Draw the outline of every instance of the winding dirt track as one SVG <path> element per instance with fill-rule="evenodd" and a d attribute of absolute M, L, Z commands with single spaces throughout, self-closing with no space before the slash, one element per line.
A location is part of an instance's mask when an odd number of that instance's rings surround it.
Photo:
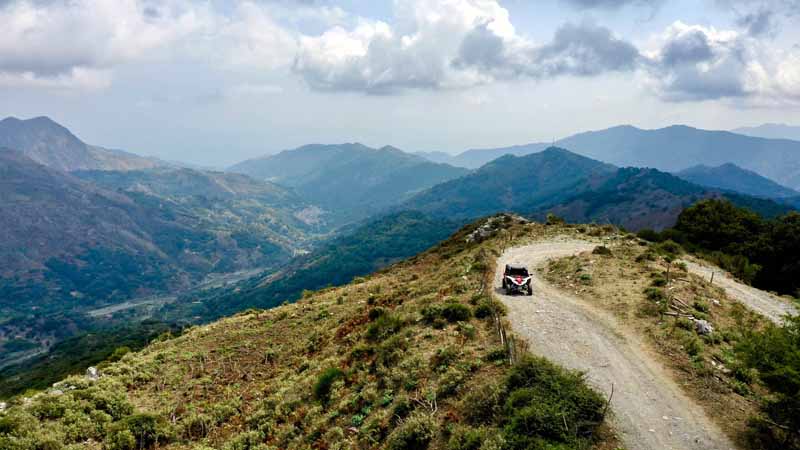
<path fill-rule="evenodd" d="M 547 284 L 533 270 L 552 258 L 563 257 L 593 249 L 595 244 L 571 240 L 552 240 L 507 250 L 498 261 L 495 286 L 500 286 L 503 268 L 506 263 L 518 263 L 526 265 L 533 273 L 534 296 L 505 296 L 498 288 L 495 295 L 509 308 L 509 319 L 515 332 L 527 340 L 533 353 L 543 356 L 565 367 L 586 372 L 588 383 L 608 396 L 614 386 L 611 408 L 613 413 L 612 422 L 627 450 L 673 449 L 677 450 L 702 449 L 734 449 L 734 445 L 704 413 L 701 407 L 688 398 L 648 352 L 638 337 L 629 334 L 612 316 L 573 296 Z"/>
<path fill-rule="evenodd" d="M 738 282 L 729 274 L 718 268 L 691 261 L 685 261 L 690 272 L 702 277 L 709 279 L 713 271 L 715 275 L 713 283 L 724 289 L 728 297 L 736 300 L 775 323 L 783 323 L 783 317 L 787 315 L 798 315 L 798 309 L 787 301 L 767 292 L 754 288 Z"/>

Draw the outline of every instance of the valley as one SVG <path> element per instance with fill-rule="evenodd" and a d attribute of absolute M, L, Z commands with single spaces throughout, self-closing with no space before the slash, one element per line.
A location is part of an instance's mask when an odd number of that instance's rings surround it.
<path fill-rule="evenodd" d="M 790 303 L 716 273 L 723 290 L 714 291 L 692 277 L 679 289 L 753 308 L 759 315 L 732 309 L 693 311 L 730 335 L 722 343 L 689 333 L 691 327 L 669 332 L 664 310 L 631 286 L 648 284 L 641 274 L 656 274 L 672 239 L 694 252 L 754 282 L 792 292 L 791 246 L 796 214 L 791 212 L 795 191 L 736 165 L 700 166 L 673 174 L 654 169 L 616 166 L 561 148 L 523 146 L 471 170 L 423 159 L 442 155 L 411 155 L 397 149 L 347 144 L 339 146 L 307 146 L 237 165 L 229 173 L 169 166 L 97 166 L 82 163 L 68 168 L 42 157 L 38 163 L 12 148 L 0 152 L 0 193 L 8 238 L 0 244 L 6 263 L 0 293 L 1 396 L 12 397 L 30 388 L 41 389 L 47 402 L 54 382 L 99 363 L 111 387 L 134 359 L 166 345 L 198 340 L 193 352 L 204 354 L 219 343 L 239 356 L 236 364 L 262 365 L 260 371 L 286 373 L 301 353 L 316 371 L 343 357 L 337 366 L 392 372 L 396 364 L 405 368 L 421 364 L 389 353 L 387 345 L 404 347 L 389 336 L 373 338 L 385 321 L 391 330 L 406 329 L 418 348 L 430 348 L 432 362 L 445 345 L 435 330 L 453 329 L 468 358 L 454 366 L 433 366 L 419 386 L 384 378 L 379 384 L 419 402 L 422 395 L 442 395 L 443 407 L 458 416 L 477 393 L 476 370 L 511 379 L 517 370 L 545 370 L 573 390 L 591 389 L 598 408 L 575 413 L 591 415 L 583 444 L 607 449 L 619 442 L 627 448 L 735 448 L 749 440 L 747 418 L 758 414 L 765 385 L 727 372 L 715 382 L 698 367 L 733 361 L 734 343 L 751 338 L 734 334 L 736 320 L 751 320 L 755 330 L 766 329 L 765 320 L 783 327 L 782 314 L 798 312 Z M 537 269 L 532 300 L 492 293 L 495 267 L 512 260 Z M 748 233 L 760 233 L 778 256 L 767 273 L 749 262 L 765 255 L 730 243 L 748 237 L 724 234 L 719 244 L 706 242 L 706 225 L 740 230 L 724 220 L 742 220 Z M 272 325 L 285 319 L 290 310 L 295 324 L 268 335 L 288 353 L 257 359 L 248 329 L 266 313 Z M 505 419 L 459 419 L 459 434 L 487 442 L 514 436 Z M 358 427 L 377 407 L 374 400 L 358 400 L 358 410 L 339 407 L 357 431 L 345 441 L 367 445 Z M 203 441 L 230 442 L 257 436 L 246 428 L 210 430 L 230 419 L 225 417 L 203 433 Z M 343 329 L 362 329 L 368 346 L 363 355 L 341 353 L 341 342 L 356 344 Z M 702 386 L 712 386 L 714 400 L 745 412 L 721 417 L 710 411 Z M 388 409 L 373 421 L 378 442 L 393 440 Z M 614 263 L 586 274 L 596 247 L 609 248 Z M 164 448 L 178 448 L 196 440 L 193 432 L 173 430 Z M 305 369 L 290 383 L 297 399 L 308 393 Z M 192 333 L 216 329 L 222 322 L 234 326 L 206 341 Z M 220 390 L 202 410 L 234 400 Z M 611 417 L 599 417 L 603 396 L 613 397 Z M 712 208 L 715 226 L 698 219 L 697 208 Z M 256 438 L 292 442 L 292 437 L 263 431 Z M 607 280 L 614 267 L 620 282 L 594 287 L 595 277 Z M 698 259 L 685 263 L 686 273 L 706 271 Z M 171 356 L 171 371 L 194 362 Z M 138 395 L 155 389 L 145 383 L 125 395 Z M 22 246 L 31 225 L 38 240 Z M 153 398 L 133 408 L 174 401 Z M 457 273 L 463 288 L 443 280 Z M 279 338 L 294 333 L 304 336 L 290 343 Z M 691 348 L 709 346 L 708 359 Z M 470 358 L 493 363 L 467 367 Z M 244 408 L 252 415 L 260 409 L 254 402 Z M 112 439 L 112 429 L 91 439 Z M 579 273 L 579 288 L 572 281 L 571 269 Z M 229 375 L 250 377 L 232 366 Z M 195 418 L 186 415 L 184 427 L 193 427 Z M 503 326 L 516 336 L 509 345 Z M 484 151 L 474 150 L 468 158 L 484 157 Z M 435 420 L 422 426 L 442 430 Z M 161 409 L 147 411 L 156 421 Z M 555 440 L 577 443 L 563 434 Z M 290 366 L 275 368 L 275 358 Z M 317 328 L 331 317 L 338 322 Z M 325 441 L 342 438 L 325 433 Z M 308 348 L 295 347 L 309 338 Z"/>
<path fill-rule="evenodd" d="M 800 450 L 800 0 L 555 0 L 543 2 L 500 0 L 0 0 L 0 450 Z"/>

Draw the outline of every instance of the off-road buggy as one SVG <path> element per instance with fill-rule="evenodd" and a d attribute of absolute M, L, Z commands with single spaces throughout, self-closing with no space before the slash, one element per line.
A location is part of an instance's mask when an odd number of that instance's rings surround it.
<path fill-rule="evenodd" d="M 502 281 L 502 286 L 506 294 L 510 295 L 523 292 L 527 295 L 532 295 L 531 277 L 528 271 L 524 266 L 514 265 L 506 265 L 505 268 Z"/>

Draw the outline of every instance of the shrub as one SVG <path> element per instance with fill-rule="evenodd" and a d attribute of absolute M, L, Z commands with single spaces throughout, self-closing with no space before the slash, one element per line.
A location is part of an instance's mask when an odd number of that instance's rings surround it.
<path fill-rule="evenodd" d="M 704 348 L 702 341 L 695 336 L 693 336 L 686 340 L 684 347 L 689 355 L 694 357 L 699 355 L 703 352 Z"/>
<path fill-rule="evenodd" d="M 680 256 L 683 252 L 682 247 L 677 243 L 671 240 L 667 240 L 660 243 L 655 246 L 656 251 L 661 254 L 673 257 Z"/>
<path fill-rule="evenodd" d="M 264 439 L 263 433 L 256 431 L 247 431 L 239 434 L 232 438 L 223 448 L 225 450 L 260 450 Z"/>
<path fill-rule="evenodd" d="M 664 240 L 659 233 L 651 229 L 641 229 L 637 234 L 638 237 L 644 240 L 651 242 L 661 242 Z"/>
<path fill-rule="evenodd" d="M 116 390 L 104 389 L 97 386 L 92 386 L 87 389 L 77 390 L 72 394 L 77 399 L 87 400 L 93 405 L 95 409 L 108 413 L 114 420 L 118 420 L 132 413 L 134 408 L 128 401 L 123 389 Z"/>
<path fill-rule="evenodd" d="M 611 256 L 612 254 L 611 250 L 608 247 L 604 246 L 597 246 L 593 249 L 592 254 L 606 256 Z"/>
<path fill-rule="evenodd" d="M 508 396 L 503 409 L 506 419 L 504 436 L 510 449 L 547 448 L 546 442 L 563 443 L 578 447 L 582 447 L 598 425 L 602 422 L 605 402 L 602 397 L 587 386 L 581 373 L 568 371 L 553 364 L 543 358 L 527 357 L 513 367 L 506 380 L 506 390 Z"/>
<path fill-rule="evenodd" d="M 694 326 L 693 322 L 689 319 L 684 317 L 680 317 L 676 319 L 676 325 L 680 328 L 688 331 L 692 331 L 694 330 Z"/>
<path fill-rule="evenodd" d="M 501 404 L 503 400 L 503 387 L 495 383 L 493 383 L 479 389 L 475 389 L 469 392 L 462 401 L 460 409 L 467 422 L 474 425 L 487 425 L 496 421 L 501 410 Z"/>
<path fill-rule="evenodd" d="M 499 347 L 492 350 L 488 352 L 486 356 L 486 360 L 491 362 L 500 361 L 504 361 L 508 357 L 508 353 L 505 348 Z"/>
<path fill-rule="evenodd" d="M 122 428 L 114 431 L 108 434 L 105 440 L 105 447 L 109 450 L 136 450 L 136 439 L 130 430 Z"/>
<path fill-rule="evenodd" d="M 665 278 L 659 275 L 659 276 L 654 277 L 651 282 L 652 287 L 662 287 L 666 286 L 667 282 Z"/>
<path fill-rule="evenodd" d="M 344 373 L 339 368 L 328 368 L 319 376 L 313 388 L 314 398 L 322 403 L 326 403 L 328 401 L 332 385 L 337 380 L 343 377 Z"/>
<path fill-rule="evenodd" d="M 442 316 L 447 320 L 452 323 L 462 321 L 466 321 L 470 319 L 472 315 L 471 310 L 466 306 L 462 304 L 453 302 L 454 303 L 448 303 L 442 310 Z"/>
<path fill-rule="evenodd" d="M 693 304 L 693 307 L 696 311 L 704 313 L 708 313 L 710 308 L 710 306 L 708 302 L 704 301 L 701 299 L 696 299 Z"/>
<path fill-rule="evenodd" d="M 474 316 L 479 319 L 490 317 L 493 315 L 494 309 L 491 301 L 485 300 L 481 300 L 475 308 L 474 311 Z"/>
<path fill-rule="evenodd" d="M 118 422 L 110 429 L 106 439 L 108 441 L 116 442 L 115 450 L 149 449 L 159 443 L 168 441 L 169 433 L 166 424 L 162 424 L 157 416 L 150 414 L 135 414 L 129 416 Z M 130 442 L 129 436 L 134 437 L 134 447 L 127 446 Z"/>
<path fill-rule="evenodd" d="M 437 431 L 437 423 L 428 415 L 416 413 L 410 416 L 397 428 L 389 435 L 386 448 L 389 450 L 425 450 L 436 435 Z"/>
<path fill-rule="evenodd" d="M 760 378 L 775 396 L 764 404 L 763 409 L 771 424 L 764 421 L 754 421 L 751 425 L 754 431 L 764 443 L 764 448 L 776 448 L 796 449 L 800 448 L 800 413 L 800 377 L 800 316 L 792 316 L 787 318 L 782 326 L 770 325 L 762 331 L 752 331 L 744 330 L 744 335 L 736 347 L 736 351 L 746 366 L 757 370 Z M 772 444 L 783 442 L 782 446 Z"/>
<path fill-rule="evenodd" d="M 438 369 L 445 368 L 452 362 L 457 359 L 459 352 L 457 348 L 450 346 L 451 347 L 442 348 L 438 349 L 435 354 L 431 356 L 430 363 L 430 367 L 434 369 Z"/>
<path fill-rule="evenodd" d="M 474 429 L 465 427 L 458 427 L 453 433 L 448 443 L 447 448 L 449 450 L 479 450 L 485 438 L 485 433 L 478 429 Z"/>
<path fill-rule="evenodd" d="M 213 418 L 205 414 L 192 414 L 183 420 L 182 429 L 182 435 L 187 439 L 191 440 L 204 438 L 208 433 L 210 429 L 214 424 Z"/>
<path fill-rule="evenodd" d="M 403 395 L 396 398 L 392 411 L 391 415 L 393 420 L 402 420 L 409 416 L 414 408 L 411 402 L 407 396 Z"/>
<path fill-rule="evenodd" d="M 380 307 L 376 307 L 369 310 L 368 317 L 370 321 L 373 321 L 382 316 L 386 314 L 387 312 L 384 308 Z"/>
<path fill-rule="evenodd" d="M 421 311 L 422 318 L 425 323 L 431 324 L 442 317 L 442 308 L 437 305 L 431 305 L 423 308 Z"/>
<path fill-rule="evenodd" d="M 552 213 L 548 213 L 546 217 L 546 225 L 559 225 L 567 223 L 564 219 Z"/>
<path fill-rule="evenodd" d="M 439 380 L 437 392 L 437 397 L 442 398 L 448 397 L 454 395 L 462 385 L 466 377 L 462 371 L 451 367 Z"/>
<path fill-rule="evenodd" d="M 369 340 L 376 342 L 382 341 L 400 331 L 403 326 L 402 320 L 395 316 L 390 314 L 384 314 L 379 317 L 368 327 L 366 335 Z"/>
<path fill-rule="evenodd" d="M 653 287 L 649 287 L 644 290 L 645 296 L 650 300 L 656 302 L 665 300 L 666 296 L 663 290 L 659 288 Z"/>

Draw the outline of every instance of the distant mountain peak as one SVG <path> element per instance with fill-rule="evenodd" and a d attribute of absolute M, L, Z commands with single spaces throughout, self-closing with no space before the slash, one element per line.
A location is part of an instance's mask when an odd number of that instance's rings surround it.
<path fill-rule="evenodd" d="M 706 165 L 698 165 L 676 173 L 677 176 L 693 183 L 711 188 L 720 189 L 763 198 L 785 198 L 800 195 L 798 192 L 777 183 L 751 170 L 743 168 L 733 163 L 728 162 L 715 167 L 710 167 Z"/>
<path fill-rule="evenodd" d="M 21 119 L 14 117 L 9 117 L 0 121 L 0 146 L 15 149 L 34 161 L 51 168 L 64 171 L 87 170 L 125 170 L 151 168 L 161 165 L 159 162 L 129 153 L 104 149 L 86 144 L 65 127 L 46 116 L 40 116 L 29 119 Z"/>

